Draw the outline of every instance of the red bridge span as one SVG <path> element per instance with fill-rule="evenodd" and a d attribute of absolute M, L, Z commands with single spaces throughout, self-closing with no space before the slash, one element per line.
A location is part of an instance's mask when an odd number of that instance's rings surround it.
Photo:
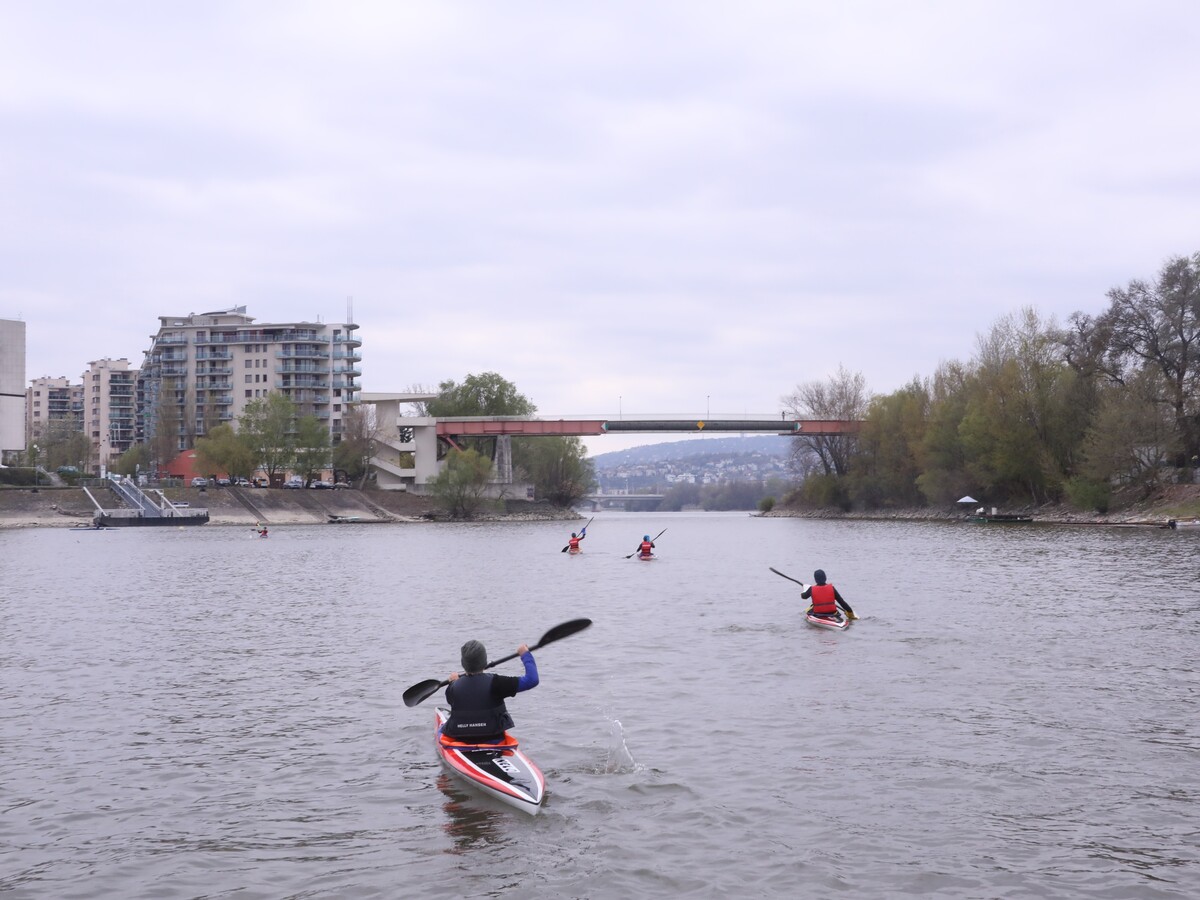
<path fill-rule="evenodd" d="M 858 434 L 862 423 L 857 420 L 779 419 L 620 419 L 616 420 L 519 417 L 460 417 L 436 419 L 436 431 L 439 439 L 455 445 L 458 438 L 510 436 L 595 436 L 618 433 L 709 433 L 713 432 L 772 433 L 784 436 L 836 436 Z"/>

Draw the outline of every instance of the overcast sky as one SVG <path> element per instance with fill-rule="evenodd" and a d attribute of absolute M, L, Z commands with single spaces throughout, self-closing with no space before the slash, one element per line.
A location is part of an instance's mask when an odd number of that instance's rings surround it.
<path fill-rule="evenodd" d="M 244 306 L 260 321 L 345 321 L 350 300 L 363 343 L 365 391 L 395 391 L 495 370 L 549 415 L 778 415 L 783 394 L 846 366 L 880 394 L 974 353 L 976 338 L 1001 317 L 1031 305 L 1046 317 L 1103 309 L 1108 288 L 1154 275 L 1168 257 L 1200 251 L 1200 19 L 1189 2 L 623 2 L 27 2 L 0 0 L 0 316 L 27 321 L 27 376 L 79 376 L 89 359 L 125 357 L 138 366 L 160 316 Z M 588 442 L 595 452 L 648 441 L 611 437 Z"/>

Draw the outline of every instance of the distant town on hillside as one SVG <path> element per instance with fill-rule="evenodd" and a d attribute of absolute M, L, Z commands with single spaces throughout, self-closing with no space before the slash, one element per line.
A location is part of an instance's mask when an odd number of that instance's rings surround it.
<path fill-rule="evenodd" d="M 715 437 L 645 445 L 592 456 L 601 493 L 664 492 L 679 484 L 711 485 L 734 481 L 761 482 L 792 479 L 788 466 L 789 438 L 775 435 L 759 435 L 743 437 Z"/>

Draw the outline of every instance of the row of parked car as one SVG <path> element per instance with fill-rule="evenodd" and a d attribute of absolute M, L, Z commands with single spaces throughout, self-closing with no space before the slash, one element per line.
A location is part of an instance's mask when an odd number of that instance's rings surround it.
<path fill-rule="evenodd" d="M 342 482 L 334 482 L 322 480 L 314 480 L 309 484 L 309 488 L 314 489 L 343 489 L 351 487 L 348 483 Z M 304 488 L 304 480 L 297 477 L 293 477 L 284 482 L 283 487 L 287 489 L 300 489 Z"/>
<path fill-rule="evenodd" d="M 253 482 L 243 477 L 232 479 L 221 477 L 212 480 L 216 486 L 260 487 L 260 482 L 256 481 Z M 349 488 L 350 484 L 343 482 L 334 482 L 319 480 L 314 480 L 308 487 L 315 489 Z M 292 477 L 284 482 L 283 487 L 287 489 L 301 489 L 305 487 L 304 480 L 298 477 Z M 194 488 L 208 488 L 210 480 L 201 476 L 197 476 L 191 479 L 190 485 Z"/>

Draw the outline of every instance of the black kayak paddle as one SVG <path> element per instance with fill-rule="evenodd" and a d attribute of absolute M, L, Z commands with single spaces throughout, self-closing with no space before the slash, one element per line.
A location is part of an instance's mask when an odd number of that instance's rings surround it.
<path fill-rule="evenodd" d="M 850 620 L 857 620 L 858 618 L 848 602 L 843 599 L 839 602 L 842 608 Z M 805 582 L 798 580 L 779 571 L 772 567 L 769 567 L 770 571 L 786 579 L 794 582 L 798 584 L 803 588 L 809 587 Z"/>
<path fill-rule="evenodd" d="M 586 530 L 594 519 L 594 516 L 588 520 L 588 521 L 578 534 L 581 541 L 586 535 Z M 568 544 L 564 546 L 560 552 L 566 553 L 570 546 L 569 541 Z"/>
<path fill-rule="evenodd" d="M 592 619 L 580 618 L 561 623 L 547 631 L 538 643 L 528 648 L 531 652 L 583 630 L 592 625 Z M 450 683 L 449 680 L 428 679 L 413 685 L 404 692 L 403 699 L 406 706 L 413 707 L 419 704 Z M 489 669 L 515 658 L 520 654 L 514 653 L 488 663 L 484 668 Z"/>
<path fill-rule="evenodd" d="M 661 532 L 652 539 L 651 540 L 651 544 L 658 540 L 667 529 L 665 527 Z M 640 543 L 639 548 L 632 553 L 624 557 L 628 559 L 636 555 L 640 552 Z"/>

